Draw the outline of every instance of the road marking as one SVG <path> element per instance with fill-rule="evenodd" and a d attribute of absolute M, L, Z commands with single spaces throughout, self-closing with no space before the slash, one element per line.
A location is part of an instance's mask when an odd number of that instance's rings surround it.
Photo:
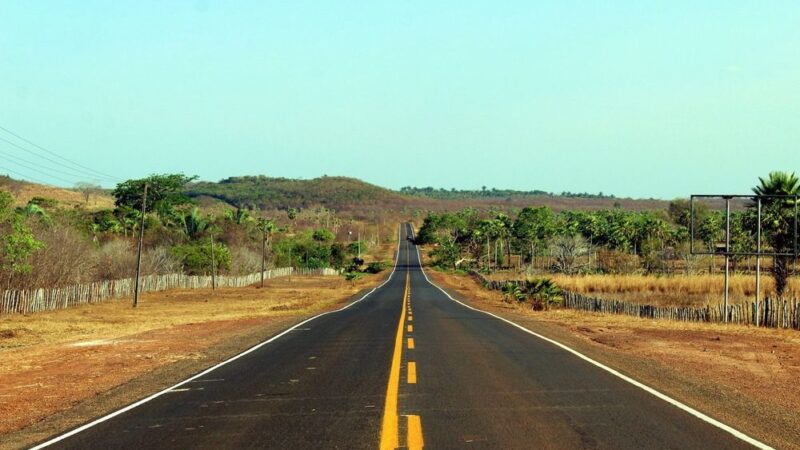
<path fill-rule="evenodd" d="M 493 317 L 536 337 L 552 344 L 625 381 L 686 412 L 695 417 L 734 436 L 739 439 L 757 448 L 768 450 L 773 450 L 772 447 L 751 437 L 746 434 L 711 417 L 638 381 L 623 374 L 559 342 L 542 335 L 495 314 L 473 307 L 453 298 L 450 294 L 429 279 L 422 265 L 418 247 L 416 247 L 418 262 L 422 273 L 429 284 L 439 290 L 451 300 L 467 308 Z M 414 236 L 412 229 L 412 237 Z"/>
<path fill-rule="evenodd" d="M 407 348 L 410 349 L 414 349 L 415 347 L 415 345 L 414 338 L 408 338 L 407 343 Z"/>
<path fill-rule="evenodd" d="M 408 362 L 407 373 L 407 383 L 410 384 L 416 384 L 417 380 L 416 369 L 416 363 L 414 362 Z"/>
<path fill-rule="evenodd" d="M 413 325 L 410 325 L 410 323 L 407 327 L 407 331 L 410 333 L 413 332 Z"/>
<path fill-rule="evenodd" d="M 407 448 L 410 450 L 419 450 L 423 449 L 424 445 L 420 415 L 407 415 L 408 422 L 407 429 Z"/>
<path fill-rule="evenodd" d="M 409 288 L 410 278 L 410 273 L 407 272 L 405 291 L 403 295 L 403 304 L 396 334 L 395 342 L 386 394 L 381 433 L 380 450 L 394 450 L 399 447 L 398 424 L 398 402 L 400 370 L 402 351 L 403 327 L 405 320 L 405 305 Z"/>
<path fill-rule="evenodd" d="M 413 318 L 412 317 L 410 314 L 408 317 L 408 322 L 411 322 Z"/>
<path fill-rule="evenodd" d="M 360 298 L 338 309 L 321 313 L 305 320 L 262 342 L 232 357 L 213 366 L 174 385 L 131 404 L 72 430 L 48 440 L 31 448 L 30 450 L 38 450 L 49 446 L 88 429 L 151 401 L 168 393 L 174 389 L 178 388 L 199 378 L 250 353 L 255 351 L 318 318 L 343 311 L 362 301 L 392 280 L 398 266 L 402 227 L 398 227 L 398 248 L 396 252 L 395 264 L 392 271 L 387 279 Z"/>

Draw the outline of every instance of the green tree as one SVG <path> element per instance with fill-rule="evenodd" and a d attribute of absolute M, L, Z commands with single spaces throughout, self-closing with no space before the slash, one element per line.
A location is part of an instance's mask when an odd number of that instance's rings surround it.
<path fill-rule="evenodd" d="M 148 187 L 146 212 L 156 212 L 164 224 L 177 224 L 181 222 L 181 217 L 177 210 L 178 207 L 191 204 L 191 200 L 186 194 L 185 189 L 186 185 L 197 178 L 196 176 L 189 177 L 182 174 L 165 174 L 161 175 L 152 175 L 146 178 L 128 180 L 117 185 L 113 192 L 116 206 L 121 209 L 141 211 L 145 183 Z"/>
<path fill-rule="evenodd" d="M 10 288 L 14 276 L 18 274 L 27 274 L 31 272 L 32 268 L 28 262 L 33 253 L 45 246 L 36 239 L 31 230 L 26 224 L 24 215 L 16 212 L 13 208 L 13 197 L 5 191 L 0 191 L 0 234 L 2 234 L 2 260 L 0 260 L 0 267 L 6 274 L 6 286 Z"/>
<path fill-rule="evenodd" d="M 211 247 L 210 242 L 199 241 L 175 246 L 171 248 L 171 253 L 182 265 L 184 273 L 191 275 L 206 275 L 211 273 Z M 221 243 L 214 242 L 214 259 L 217 273 L 223 270 L 229 270 L 231 262 L 231 255 L 228 247 Z"/>
<path fill-rule="evenodd" d="M 779 198 L 763 198 L 762 203 L 762 235 L 775 253 L 790 253 L 795 251 L 794 247 L 796 237 L 794 227 L 794 211 L 796 204 L 795 199 Z M 800 181 L 794 173 L 774 171 L 766 178 L 759 177 L 759 184 L 752 189 L 756 195 L 798 195 L 800 191 Z M 773 258 L 773 276 L 775 281 L 776 293 L 780 298 L 784 293 L 788 282 L 790 257 L 778 255 Z"/>
<path fill-rule="evenodd" d="M 537 208 L 525 207 L 518 215 L 513 225 L 513 236 L 522 244 L 521 248 L 525 249 L 527 256 L 527 261 L 532 262 L 538 250 L 546 245 L 556 232 L 556 215 L 547 207 L 537 207 Z"/>

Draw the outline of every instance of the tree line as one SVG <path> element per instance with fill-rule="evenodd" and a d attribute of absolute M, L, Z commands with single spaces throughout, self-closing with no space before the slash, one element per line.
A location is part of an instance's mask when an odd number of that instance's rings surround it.
<path fill-rule="evenodd" d="M 359 254 L 373 244 L 369 240 L 345 242 L 334 233 L 346 219 L 330 210 L 306 211 L 292 207 L 266 214 L 256 209 L 236 208 L 201 209 L 187 189 L 196 178 L 180 174 L 163 174 L 121 182 L 113 190 L 115 208 L 92 211 L 81 208 L 64 208 L 52 200 L 36 197 L 23 207 L 14 207 L 11 193 L 0 190 L 0 274 L 3 288 L 53 287 L 100 280 L 131 277 L 135 266 L 135 239 L 144 223 L 143 273 L 147 274 L 182 273 L 190 275 L 216 273 L 243 274 L 257 272 L 264 267 L 342 268 L 351 272 L 378 271 L 382 265 L 363 267 L 364 261 Z M 298 216 L 309 217 L 317 219 L 311 224 L 298 225 Z M 144 185 L 148 186 L 143 218 Z"/>
<path fill-rule="evenodd" d="M 551 264 L 549 269 L 570 274 L 590 271 L 612 272 L 627 264 L 627 270 L 661 274 L 667 271 L 667 262 L 676 259 L 691 260 L 690 249 L 691 210 L 688 200 L 677 200 L 670 203 L 667 210 L 636 212 L 619 209 L 592 211 L 565 211 L 557 213 L 547 207 L 525 208 L 511 215 L 495 211 L 479 211 L 471 207 L 457 212 L 429 213 L 425 218 L 417 236 L 420 244 L 435 244 L 431 254 L 436 264 L 453 269 L 468 267 L 487 270 L 510 266 L 512 255 L 516 255 L 520 264 L 532 264 L 537 257 L 547 255 Z M 790 198 L 762 198 L 762 239 L 764 249 L 777 253 L 791 253 L 795 251 L 795 201 Z M 694 211 L 695 245 L 712 254 L 724 252 L 725 218 L 724 212 L 699 202 Z M 742 253 L 755 251 L 758 220 L 755 201 L 751 200 L 742 208 L 731 213 L 731 252 Z M 800 183 L 794 173 L 772 172 L 752 189 L 755 195 L 797 195 Z M 791 256 L 774 256 L 772 269 L 778 295 L 783 295 L 790 270 Z M 587 256 L 592 248 L 604 250 L 604 264 L 592 266 Z M 734 268 L 746 257 L 733 255 L 732 262 Z"/>

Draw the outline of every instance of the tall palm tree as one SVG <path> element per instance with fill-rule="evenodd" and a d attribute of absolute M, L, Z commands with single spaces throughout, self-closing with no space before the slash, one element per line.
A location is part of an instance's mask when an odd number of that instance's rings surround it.
<path fill-rule="evenodd" d="M 762 220 L 763 234 L 767 242 L 775 253 L 791 253 L 795 251 L 796 236 L 794 211 L 796 206 L 796 201 L 790 198 L 786 199 L 777 198 L 764 198 L 762 202 Z M 752 189 L 755 194 L 763 196 L 772 195 L 798 195 L 800 191 L 800 181 L 794 173 L 774 171 L 766 178 L 759 177 L 760 184 Z M 776 255 L 773 259 L 773 275 L 776 287 L 776 294 L 780 297 L 785 291 L 788 282 L 790 257 L 783 255 Z"/>

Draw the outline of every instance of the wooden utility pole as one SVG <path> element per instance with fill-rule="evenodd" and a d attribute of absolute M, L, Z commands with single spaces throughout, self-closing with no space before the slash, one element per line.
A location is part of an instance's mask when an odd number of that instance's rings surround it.
<path fill-rule="evenodd" d="M 261 283 L 260 285 L 262 289 L 264 287 L 265 275 L 266 248 L 266 230 L 262 230 L 262 248 L 261 271 Z"/>
<path fill-rule="evenodd" d="M 212 290 L 216 290 L 216 267 L 214 253 L 214 244 L 213 233 L 208 233 L 210 234 L 211 246 L 211 268 L 212 286 Z"/>
<path fill-rule="evenodd" d="M 141 220 L 139 234 L 137 255 L 136 274 L 134 291 L 133 308 L 138 306 L 139 289 L 140 285 L 140 278 L 141 258 L 143 243 L 143 236 L 145 223 L 146 203 L 147 199 L 148 183 L 145 183 L 141 210 Z"/>

